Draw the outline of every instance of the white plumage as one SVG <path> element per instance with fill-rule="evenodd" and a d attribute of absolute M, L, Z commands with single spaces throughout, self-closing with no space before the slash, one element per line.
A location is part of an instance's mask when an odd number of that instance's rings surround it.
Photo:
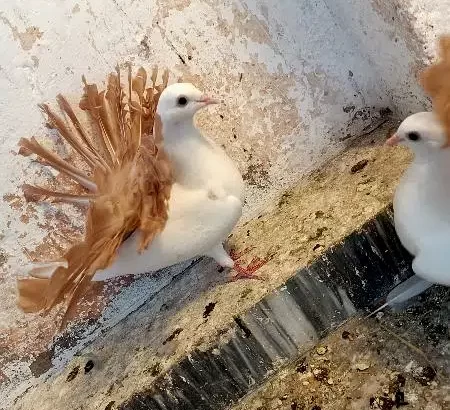
<path fill-rule="evenodd" d="M 387 297 L 389 302 L 400 302 L 420 293 L 435 283 L 450 286 L 450 153 L 445 130 L 433 112 L 422 112 L 410 116 L 404 120 L 394 135 L 387 141 L 388 145 L 402 144 L 407 146 L 414 152 L 414 159 L 402 178 L 396 190 L 394 198 L 394 219 L 396 231 L 403 245 L 414 257 L 412 267 L 414 272 L 422 281 L 415 277 L 402 286 L 402 290 L 396 289 Z"/>
<path fill-rule="evenodd" d="M 113 265 L 96 273 L 93 280 L 103 280 L 126 274 L 136 274 L 154 271 L 202 255 L 209 256 L 225 267 L 234 267 L 235 263 L 225 251 L 222 244 L 241 217 L 244 195 L 244 185 L 242 177 L 237 167 L 224 151 L 211 140 L 203 136 L 195 126 L 193 120 L 194 115 L 199 109 L 216 102 L 205 96 L 191 84 L 179 83 L 170 86 L 164 90 L 159 101 L 157 112 L 161 116 L 164 146 L 173 166 L 175 179 L 169 203 L 169 215 L 165 228 L 142 253 L 138 252 L 139 233 L 135 232 L 119 248 L 118 255 Z"/>

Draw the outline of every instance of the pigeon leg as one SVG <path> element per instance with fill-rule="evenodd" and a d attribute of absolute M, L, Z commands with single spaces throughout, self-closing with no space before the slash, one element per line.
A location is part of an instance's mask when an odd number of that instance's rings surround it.
<path fill-rule="evenodd" d="M 236 281 L 242 279 L 248 279 L 263 280 L 263 279 L 253 274 L 269 261 L 268 260 L 255 257 L 250 263 L 247 267 L 243 267 L 238 261 L 242 256 L 255 248 L 251 247 L 245 249 L 239 253 L 231 250 L 230 255 L 234 262 L 233 268 L 237 273 L 236 275 L 231 277 L 228 281 Z"/>
<path fill-rule="evenodd" d="M 253 274 L 267 262 L 267 259 L 254 258 L 247 267 L 243 267 L 238 261 L 243 255 L 255 248 L 253 247 L 249 247 L 238 253 L 232 249 L 229 256 L 221 244 L 211 249 L 206 255 L 213 258 L 220 266 L 236 270 L 237 275 L 231 277 L 228 281 L 235 281 L 241 279 L 252 279 L 263 280 Z"/>

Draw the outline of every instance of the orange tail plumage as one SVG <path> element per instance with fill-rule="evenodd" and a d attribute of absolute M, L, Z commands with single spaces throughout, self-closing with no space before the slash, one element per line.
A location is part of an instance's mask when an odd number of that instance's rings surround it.
<path fill-rule="evenodd" d="M 65 98 L 59 94 L 57 98 L 59 106 L 68 119 L 68 123 L 43 103 L 40 107 L 48 118 L 48 122 L 85 162 L 91 171 L 86 173 L 45 148 L 35 138 L 19 140 L 20 153 L 24 155 L 36 154 L 44 165 L 49 165 L 78 183 L 89 192 L 81 195 L 55 191 L 26 184 L 22 187 L 27 200 L 88 204 L 85 239 L 72 246 L 64 256 L 64 260 L 41 265 L 32 269 L 29 277 L 18 280 L 19 306 L 26 312 L 47 312 L 64 300 L 66 307 L 62 325 L 71 311 L 87 289 L 96 271 L 112 264 L 118 248 L 127 237 L 138 228 L 141 232 L 140 250 L 144 249 L 164 227 L 168 216 L 168 202 L 173 181 L 170 162 L 162 147 L 161 122 L 155 114 L 159 96 L 168 83 L 168 73 L 164 71 L 162 84 L 156 85 L 158 71 L 154 68 L 151 78 L 152 86 L 146 87 L 147 73 L 140 67 L 135 78 L 128 72 L 128 90 L 123 90 L 120 80 L 120 72 L 109 75 L 106 90 L 99 93 L 96 84 L 88 84 L 84 78 L 84 94 L 79 105 L 88 115 L 92 130 L 88 133 Z"/>
<path fill-rule="evenodd" d="M 447 132 L 448 141 L 447 144 L 450 145 L 450 35 L 441 36 L 439 43 L 439 61 L 424 70 L 421 76 L 421 83 L 424 89 L 432 99 L 433 105 L 433 110 L 437 115 L 444 126 Z"/>

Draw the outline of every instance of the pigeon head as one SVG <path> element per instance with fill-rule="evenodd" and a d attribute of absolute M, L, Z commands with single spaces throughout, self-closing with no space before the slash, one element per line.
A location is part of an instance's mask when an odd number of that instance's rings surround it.
<path fill-rule="evenodd" d="M 425 155 L 430 154 L 448 146 L 448 138 L 444 128 L 434 113 L 430 112 L 420 112 L 407 117 L 400 125 L 395 134 L 386 141 L 386 145 L 393 146 L 398 144 L 407 146 L 417 155 Z"/>
<path fill-rule="evenodd" d="M 157 108 L 157 112 L 160 116 L 163 122 L 170 122 L 177 123 L 192 119 L 197 111 L 209 105 L 218 103 L 219 102 L 205 95 L 193 85 L 190 83 L 176 83 L 167 87 L 162 93 L 159 100 Z"/>

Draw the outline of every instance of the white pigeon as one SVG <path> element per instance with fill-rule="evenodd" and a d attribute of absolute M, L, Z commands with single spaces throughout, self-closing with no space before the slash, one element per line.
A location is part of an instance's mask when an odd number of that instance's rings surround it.
<path fill-rule="evenodd" d="M 450 262 L 449 258 L 450 242 L 450 149 L 446 132 L 436 115 L 431 112 L 420 112 L 408 117 L 403 121 L 394 135 L 387 140 L 386 144 L 391 146 L 399 144 L 406 146 L 414 152 L 414 159 L 403 176 L 396 190 L 393 203 L 395 228 L 400 240 L 403 245 L 414 257 L 412 268 L 416 275 L 391 292 L 387 299 L 390 302 L 400 303 L 422 292 L 433 284 L 438 284 L 450 286 Z"/>
<path fill-rule="evenodd" d="M 194 123 L 194 116 L 197 111 L 217 101 L 207 97 L 190 83 L 177 83 L 166 87 L 159 100 L 157 111 L 161 119 L 165 150 L 173 166 L 175 181 L 173 185 L 169 202 L 169 216 L 164 229 L 143 252 L 138 253 L 139 232 L 135 232 L 120 247 L 115 262 L 106 269 L 97 271 L 93 280 L 100 281 L 131 273 L 135 274 L 155 271 L 195 257 L 204 255 L 213 258 L 221 267 L 235 268 L 239 274 L 233 278 L 253 278 L 252 273 L 255 269 L 246 270 L 237 264 L 224 249 L 223 243 L 241 217 L 244 197 L 244 182 L 236 165 L 227 155 L 224 150 L 199 132 Z"/>
<path fill-rule="evenodd" d="M 134 79 L 129 71 L 127 99 L 120 81 L 120 73 L 109 75 L 105 92 L 99 92 L 95 84 L 85 84 L 85 92 L 79 106 L 87 112 L 94 127 L 94 136 L 90 138 L 64 96 L 56 97 L 61 108 L 70 121 L 70 126 L 46 105 L 41 105 L 50 125 L 79 153 L 91 170 L 89 174 L 67 162 L 55 153 L 46 149 L 35 139 L 22 138 L 19 144 L 23 155 L 36 154 L 44 165 L 49 165 L 74 180 L 90 192 L 82 194 L 55 191 L 25 184 L 23 190 L 27 199 L 37 201 L 66 202 L 88 205 L 85 238 L 66 251 L 63 259 L 52 263 L 35 264 L 29 272 L 29 277 L 18 280 L 20 306 L 27 312 L 48 311 L 64 299 L 68 300 L 68 311 L 82 295 L 91 280 L 100 281 L 128 274 L 149 273 L 200 256 L 211 256 L 220 266 L 235 269 L 238 274 L 231 279 L 258 278 L 252 275 L 267 261 L 256 258 L 245 269 L 225 251 L 223 244 L 241 217 L 244 198 L 244 181 L 236 165 L 218 145 L 200 133 L 194 124 L 194 116 L 199 110 L 218 102 L 206 96 L 190 83 L 179 83 L 167 86 L 168 75 L 164 73 L 162 86 L 155 86 L 156 70 L 152 75 L 153 87 L 146 88 L 146 71 L 141 67 Z"/>

